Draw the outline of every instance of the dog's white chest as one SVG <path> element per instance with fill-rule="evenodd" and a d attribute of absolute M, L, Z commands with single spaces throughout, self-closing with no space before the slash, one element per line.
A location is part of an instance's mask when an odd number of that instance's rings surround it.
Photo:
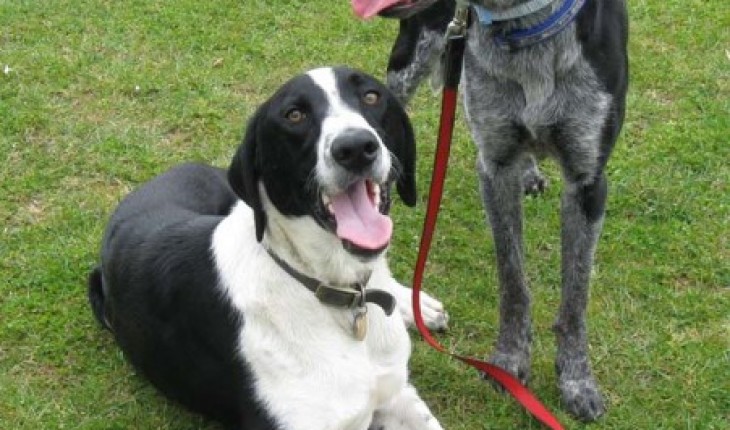
<path fill-rule="evenodd" d="M 364 341 L 357 340 L 352 330 L 353 314 L 351 310 L 332 308 L 324 305 L 308 290 L 276 266 L 254 240 L 236 226 L 240 221 L 233 218 L 222 221 L 214 238 L 214 251 L 223 289 L 243 317 L 240 339 L 240 354 L 246 362 L 255 381 L 255 394 L 270 414 L 288 430 L 367 430 L 375 409 L 381 407 L 407 385 L 407 363 L 410 353 L 410 342 L 403 320 L 397 312 L 389 317 L 376 305 L 368 304 L 368 329 Z M 247 264 L 232 264 L 243 261 Z"/>
<path fill-rule="evenodd" d="M 338 430 L 365 430 L 369 425 L 373 411 L 402 389 L 406 381 L 406 363 L 410 346 L 401 321 L 393 321 L 397 316 L 386 318 L 380 310 L 370 304 L 368 335 L 364 341 L 357 341 L 350 330 L 349 311 L 330 311 L 318 303 L 294 303 L 299 294 L 294 295 L 288 314 L 279 313 L 284 297 L 279 297 L 275 309 L 258 303 L 245 309 L 246 322 L 241 337 L 241 349 L 255 376 L 257 393 L 267 404 L 274 416 L 285 424 L 287 429 Z"/>

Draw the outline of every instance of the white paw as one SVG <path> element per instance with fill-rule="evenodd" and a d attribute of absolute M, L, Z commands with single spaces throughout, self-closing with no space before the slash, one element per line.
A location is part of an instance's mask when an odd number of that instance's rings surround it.
<path fill-rule="evenodd" d="M 375 411 L 373 418 L 368 430 L 443 430 L 441 425 L 431 412 L 428 407 L 418 395 L 415 389 L 409 385 L 388 404 L 380 409 Z"/>
<path fill-rule="evenodd" d="M 424 322 L 430 330 L 439 331 L 445 331 L 448 327 L 448 313 L 446 312 L 442 303 L 425 292 L 421 292 L 420 297 L 421 311 Z M 403 319 L 409 327 L 414 327 L 415 323 L 412 304 L 412 289 L 399 284 L 393 288 L 398 305 L 398 309 L 401 314 Z"/>
<path fill-rule="evenodd" d="M 367 430 L 444 430 L 439 422 L 429 412 L 415 418 L 413 413 L 405 414 L 407 416 L 391 415 L 384 415 L 375 413 L 373 421 Z"/>

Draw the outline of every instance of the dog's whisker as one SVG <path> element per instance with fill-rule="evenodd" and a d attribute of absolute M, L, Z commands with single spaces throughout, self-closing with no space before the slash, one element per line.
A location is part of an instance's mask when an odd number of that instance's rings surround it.
<path fill-rule="evenodd" d="M 309 173 L 305 182 L 305 190 L 309 192 L 315 192 L 317 196 L 321 195 L 322 189 L 317 180 L 316 168 L 313 168 Z"/>
<path fill-rule="evenodd" d="M 403 174 L 403 169 L 402 165 L 400 161 L 395 154 L 391 151 L 389 151 L 391 161 L 390 178 L 392 180 L 398 180 Z"/>

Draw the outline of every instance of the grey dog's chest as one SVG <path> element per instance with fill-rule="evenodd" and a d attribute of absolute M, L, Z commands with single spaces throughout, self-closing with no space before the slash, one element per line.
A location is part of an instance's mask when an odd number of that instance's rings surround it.
<path fill-rule="evenodd" d="M 464 67 L 464 81 L 467 111 L 471 123 L 481 129 L 496 129 L 509 125 L 525 126 L 537 147 L 536 152 L 550 151 L 549 130 L 552 126 L 570 124 L 586 124 L 590 129 L 600 128 L 608 102 L 608 95 L 603 91 L 590 65 L 583 57 L 581 48 L 571 27 L 548 41 L 513 52 L 506 51 L 495 45 L 487 30 L 479 26 L 473 26 L 469 31 Z"/>

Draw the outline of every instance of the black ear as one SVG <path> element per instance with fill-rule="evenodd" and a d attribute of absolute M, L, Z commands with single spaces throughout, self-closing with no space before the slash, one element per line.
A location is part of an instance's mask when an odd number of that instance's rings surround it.
<path fill-rule="evenodd" d="M 228 171 L 228 180 L 234 192 L 251 207 L 254 213 L 255 226 L 256 230 L 256 237 L 259 242 L 262 240 L 266 224 L 266 217 L 261 200 L 258 185 L 260 174 L 260 160 L 257 159 L 258 148 L 257 141 L 257 125 L 261 110 L 261 108 L 250 120 L 242 143 L 239 147 L 232 161 Z"/>
<path fill-rule="evenodd" d="M 409 117 L 400 103 L 392 95 L 389 101 L 388 111 L 385 117 L 385 129 L 391 140 L 390 150 L 397 160 L 393 162 L 398 164 L 398 175 L 396 185 L 397 190 L 402 201 L 407 205 L 413 207 L 416 203 L 417 196 L 415 174 L 416 144 L 413 129 Z"/>

